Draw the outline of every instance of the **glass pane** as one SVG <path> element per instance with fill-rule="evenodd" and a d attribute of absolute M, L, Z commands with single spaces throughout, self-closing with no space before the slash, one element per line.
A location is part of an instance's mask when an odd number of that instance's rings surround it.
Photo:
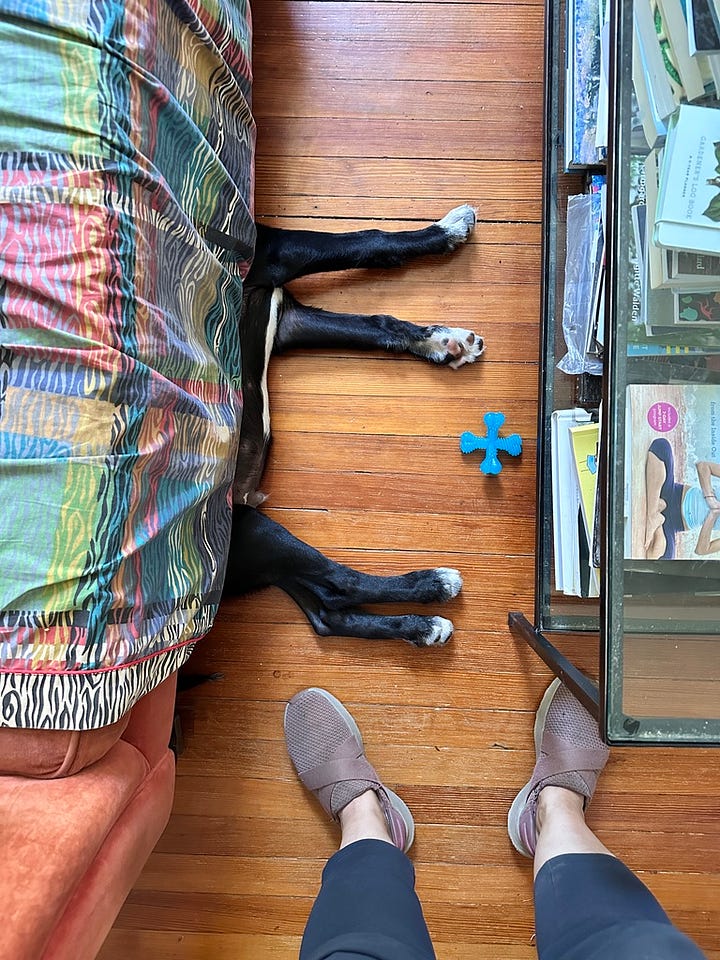
<path fill-rule="evenodd" d="M 621 0 L 615 18 L 615 70 L 610 99 L 616 103 L 615 138 L 610 159 L 609 295 L 614 337 L 605 361 L 609 397 L 603 430 L 610 441 L 607 486 L 606 572 L 603 601 L 606 682 L 605 725 L 611 741 L 720 742 L 720 281 L 720 214 L 719 148 L 720 118 L 715 81 L 703 58 L 689 53 L 685 21 L 666 23 L 650 0 Z M 660 64 L 674 76 L 647 79 L 653 40 L 661 54 Z M 698 90 L 689 72 L 682 73 L 687 87 L 680 85 L 676 45 L 703 81 Z M 647 97 L 654 106 L 648 116 Z"/>
<path fill-rule="evenodd" d="M 540 394 L 542 432 L 538 438 L 539 451 L 538 462 L 543 473 L 540 478 L 538 516 L 546 519 L 547 524 L 539 523 L 537 545 L 536 625 L 545 630 L 598 630 L 599 599 L 586 599 L 565 594 L 557 588 L 555 572 L 559 559 L 555 556 L 551 526 L 553 518 L 553 492 L 551 438 L 553 412 L 572 409 L 578 404 L 578 379 L 563 372 L 556 366 L 567 351 L 562 331 L 564 274 L 568 197 L 586 192 L 582 173 L 565 173 L 563 163 L 565 49 L 565 2 L 546 6 L 546 74 L 545 161 L 544 178 L 542 304 L 544 341 L 541 352 Z"/>

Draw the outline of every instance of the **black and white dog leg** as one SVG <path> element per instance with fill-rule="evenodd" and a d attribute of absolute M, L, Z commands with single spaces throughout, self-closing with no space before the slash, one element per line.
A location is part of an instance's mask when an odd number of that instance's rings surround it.
<path fill-rule="evenodd" d="M 476 210 L 468 204 L 464 204 L 453 209 L 444 217 L 435 223 L 446 233 L 449 252 L 467 241 L 476 224 Z"/>
<path fill-rule="evenodd" d="M 425 328 L 426 336 L 421 340 L 415 342 L 410 348 L 413 353 L 437 364 L 447 365 L 456 370 L 463 365 L 475 362 L 483 353 L 485 346 L 483 338 L 472 331 L 460 328 L 437 326 Z"/>

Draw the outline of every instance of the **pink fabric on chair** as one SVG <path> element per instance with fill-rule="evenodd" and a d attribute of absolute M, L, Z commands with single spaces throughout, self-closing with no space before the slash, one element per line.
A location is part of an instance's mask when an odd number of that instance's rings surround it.
<path fill-rule="evenodd" d="M 128 723 L 130 713 L 111 725 L 88 731 L 76 731 L 0 728 L 0 776 L 14 775 L 42 779 L 53 779 L 73 775 L 103 757 L 121 737 Z"/>
<path fill-rule="evenodd" d="M 0 799 L 0 847 L 3 852 L 4 915 L 3 950 L 13 960 L 36 960 L 41 957 L 57 918 L 62 915 L 71 896 L 106 840 L 109 832 L 149 772 L 146 760 L 133 746 L 120 741 L 114 745 L 108 755 L 74 776 L 50 781 L 15 777 L 3 777 Z"/>
<path fill-rule="evenodd" d="M 146 779 L 116 823 L 76 889 L 51 937 L 51 941 L 37 960 L 94 960 L 127 896 L 151 853 L 169 818 L 173 799 L 175 768 L 174 756 L 168 751 Z"/>
<path fill-rule="evenodd" d="M 82 734 L 47 731 L 0 730 L 0 754 L 5 764 L 21 765 L 21 735 L 32 735 L 25 739 L 27 776 L 7 775 L 0 777 L 0 844 L 4 902 L 4 923 L 0 951 L 3 960 L 93 960 L 117 914 L 170 817 L 174 788 L 175 760 L 168 746 L 173 719 L 176 678 L 174 674 L 142 699 L 119 724 Z M 93 759 L 104 744 L 108 753 L 83 768 L 83 760 Z M 37 751 L 36 758 L 29 755 L 31 748 Z"/>

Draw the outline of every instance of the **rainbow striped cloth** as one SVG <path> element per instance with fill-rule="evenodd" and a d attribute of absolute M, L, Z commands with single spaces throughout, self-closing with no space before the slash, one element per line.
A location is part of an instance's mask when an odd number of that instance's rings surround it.
<path fill-rule="evenodd" d="M 196 640 L 211 628 L 222 589 L 231 525 L 231 489 L 242 408 L 239 326 L 242 286 L 256 242 L 252 211 L 255 126 L 251 114 L 250 11 L 243 0 L 0 0 L 0 55 L 5 83 L 0 101 L 0 708 L 0 726 L 90 729 L 113 722 L 186 660 Z"/>

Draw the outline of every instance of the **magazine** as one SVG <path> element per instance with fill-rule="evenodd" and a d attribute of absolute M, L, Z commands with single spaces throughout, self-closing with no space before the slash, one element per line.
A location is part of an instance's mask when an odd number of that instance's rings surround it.
<path fill-rule="evenodd" d="M 586 424 L 569 427 L 572 452 L 580 494 L 582 514 L 588 541 L 592 544 L 594 536 L 595 510 L 595 502 L 597 487 L 599 459 L 599 445 L 600 427 L 598 421 Z"/>
<path fill-rule="evenodd" d="M 626 428 L 626 475 L 630 507 L 627 519 L 630 528 L 626 543 L 627 558 L 646 560 L 720 559 L 720 509 L 714 510 L 715 504 L 720 507 L 720 494 L 720 385 L 702 384 L 635 384 L 627 386 Z"/>
<path fill-rule="evenodd" d="M 551 417 L 551 441 L 554 571 L 555 589 L 567 595 L 598 597 L 599 585 L 597 573 L 590 565 L 591 541 L 587 534 L 580 487 L 574 461 L 570 429 L 576 426 L 589 423 L 591 417 L 587 411 L 580 408 L 554 411 Z"/>

